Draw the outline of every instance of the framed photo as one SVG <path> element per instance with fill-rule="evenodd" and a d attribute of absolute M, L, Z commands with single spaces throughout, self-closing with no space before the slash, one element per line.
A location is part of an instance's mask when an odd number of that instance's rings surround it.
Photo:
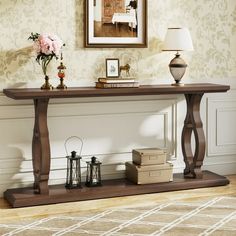
<path fill-rule="evenodd" d="M 110 59 L 106 59 L 106 77 L 109 78 L 116 78 L 120 76 L 120 72 L 119 59 L 113 58 L 108 58 Z"/>
<path fill-rule="evenodd" d="M 85 47 L 104 48 L 122 48 L 147 47 L 147 0 L 85 0 Z"/>

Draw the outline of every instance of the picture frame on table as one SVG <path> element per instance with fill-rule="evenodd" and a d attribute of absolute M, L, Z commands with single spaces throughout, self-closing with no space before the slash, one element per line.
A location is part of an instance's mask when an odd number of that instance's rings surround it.
<path fill-rule="evenodd" d="M 115 58 L 107 58 L 106 61 L 106 77 L 109 78 L 116 78 L 120 77 L 120 66 L 119 59 Z"/>
<path fill-rule="evenodd" d="M 93 0 L 85 0 L 85 27 L 84 46 L 90 48 L 143 48 L 147 47 L 147 0 L 96 0 L 96 2 Z"/>

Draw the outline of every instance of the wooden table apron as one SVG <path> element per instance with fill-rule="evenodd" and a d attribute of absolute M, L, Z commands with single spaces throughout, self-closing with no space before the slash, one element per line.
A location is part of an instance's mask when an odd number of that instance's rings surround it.
<path fill-rule="evenodd" d="M 32 145 L 32 154 L 34 177 L 34 192 L 41 195 L 49 195 L 49 188 L 48 184 L 50 169 L 50 147 L 49 134 L 47 124 L 47 111 L 50 98 L 90 97 L 121 96 L 159 95 L 164 94 L 184 94 L 187 105 L 187 111 L 182 132 L 182 137 L 181 141 L 182 145 L 182 149 L 185 165 L 184 174 L 185 178 L 202 179 L 202 173 L 201 166 L 202 166 L 205 154 L 205 138 L 202 121 L 200 115 L 200 104 L 204 93 L 221 92 L 226 92 L 230 87 L 225 85 L 207 84 L 188 84 L 182 87 L 176 87 L 168 85 L 150 86 L 142 86 L 139 88 L 104 89 L 88 88 L 72 88 L 65 90 L 56 90 L 48 91 L 37 89 L 4 89 L 4 94 L 9 97 L 15 99 L 34 99 L 35 118 Z M 191 135 L 194 134 L 196 144 L 194 153 L 191 146 Z"/>

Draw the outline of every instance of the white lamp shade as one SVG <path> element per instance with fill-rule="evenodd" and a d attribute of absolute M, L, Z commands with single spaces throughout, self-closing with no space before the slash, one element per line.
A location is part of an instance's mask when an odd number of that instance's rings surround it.
<path fill-rule="evenodd" d="M 165 39 L 164 44 L 163 51 L 192 51 L 194 50 L 192 41 L 190 33 L 188 29 L 186 28 L 168 28 Z"/>

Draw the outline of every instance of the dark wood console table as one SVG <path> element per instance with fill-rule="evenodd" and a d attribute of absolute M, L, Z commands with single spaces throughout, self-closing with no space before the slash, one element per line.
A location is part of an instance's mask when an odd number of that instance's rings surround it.
<path fill-rule="evenodd" d="M 229 183 L 228 179 L 224 177 L 208 171 L 201 170 L 205 154 L 205 137 L 202 122 L 200 116 L 200 104 L 202 96 L 206 93 L 212 93 L 225 92 L 231 88 L 225 85 L 207 84 L 187 84 L 182 87 L 176 87 L 169 85 L 141 86 L 137 88 L 98 89 L 90 87 L 70 88 L 66 90 L 56 90 L 48 91 L 37 89 L 4 89 L 4 94 L 13 99 L 30 99 L 34 100 L 35 118 L 32 147 L 32 154 L 34 177 L 34 188 L 27 188 L 9 189 L 5 191 L 4 196 L 6 200 L 10 203 L 12 207 L 19 207 L 83 200 L 104 198 L 108 197 L 123 196 L 139 194 L 188 189 L 225 185 Z M 142 185 L 135 185 L 124 179 L 103 181 L 103 187 L 92 188 L 84 187 L 81 189 L 73 189 L 71 190 L 65 189 L 64 185 L 60 185 L 48 186 L 50 167 L 50 146 L 48 129 L 47 124 L 47 110 L 50 97 L 51 98 L 95 97 L 118 96 L 164 95 L 165 94 L 184 94 L 187 104 L 187 112 L 182 133 L 182 148 L 184 160 L 186 166 L 183 174 L 175 174 L 173 182 L 165 183 Z M 193 132 L 196 142 L 196 148 L 194 154 L 191 147 L 191 136 Z"/>

